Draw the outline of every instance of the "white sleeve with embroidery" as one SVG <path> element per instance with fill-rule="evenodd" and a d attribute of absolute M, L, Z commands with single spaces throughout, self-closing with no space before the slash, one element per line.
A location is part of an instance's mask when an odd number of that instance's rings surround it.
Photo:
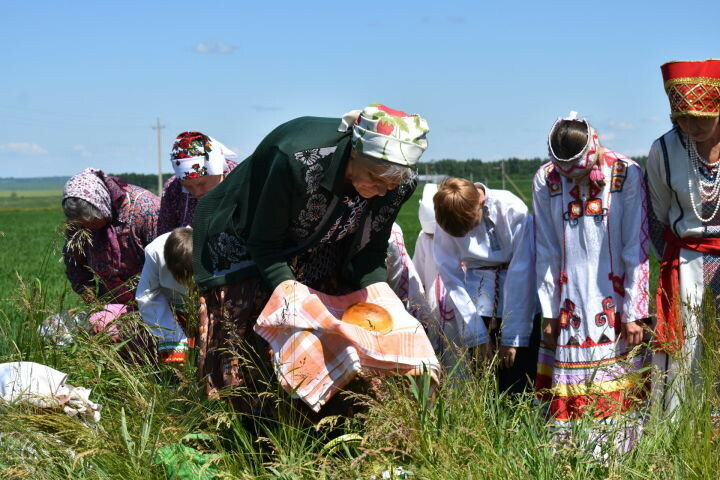
<path fill-rule="evenodd" d="M 514 347 L 523 347 L 528 346 L 533 325 L 533 320 L 537 305 L 537 291 L 535 285 L 535 259 L 534 236 L 534 224 L 532 215 L 527 214 L 524 219 L 517 224 L 513 232 L 512 241 L 512 257 L 506 275 L 503 294 L 503 315 L 501 331 L 501 344 Z"/>
<path fill-rule="evenodd" d="M 461 265 L 462 252 L 459 251 L 458 245 L 449 234 L 445 232 L 438 226 L 435 233 L 434 242 L 434 256 L 438 266 L 438 271 L 456 313 L 455 317 L 458 324 L 459 333 L 465 341 L 472 340 L 473 346 L 489 342 L 488 335 L 483 319 L 479 315 L 474 300 L 467 291 L 465 281 L 465 275 Z"/>
<path fill-rule="evenodd" d="M 629 165 L 623 193 L 622 246 L 622 259 L 624 266 L 625 277 L 624 282 L 625 295 L 623 300 L 622 317 L 621 322 L 626 323 L 635 321 L 648 317 L 649 299 L 649 271 L 648 248 L 649 239 L 647 217 L 646 193 L 642 171 L 638 165 Z"/>
<path fill-rule="evenodd" d="M 159 252 L 148 251 L 146 248 L 144 265 L 136 292 L 136 300 L 143 320 L 151 329 L 152 333 L 159 338 L 159 344 L 175 342 L 187 342 L 185 334 L 176 320 L 168 299 L 160 287 L 160 265 Z"/>
<path fill-rule="evenodd" d="M 660 141 L 656 140 L 653 144 L 649 153 L 646 167 L 648 179 L 648 188 L 651 207 L 657 220 L 665 225 L 669 225 L 669 212 L 671 204 L 672 194 L 670 187 L 666 184 L 664 161 Z"/>
<path fill-rule="evenodd" d="M 545 177 L 545 170 L 541 167 L 536 174 L 533 183 L 533 196 L 535 231 L 536 263 L 536 282 L 543 318 L 558 318 L 561 300 L 560 295 L 561 291 L 560 286 L 561 253 L 562 244 L 556 232 L 552 216 L 550 196 Z"/>
<path fill-rule="evenodd" d="M 426 266 L 429 262 L 433 262 L 433 252 L 427 248 L 432 246 L 432 241 L 428 241 L 427 234 L 421 231 L 416 241 L 414 253 L 412 259 L 413 264 L 422 282 L 426 282 L 428 276 Z M 432 285 L 423 283 L 424 290 L 429 290 Z"/>
<path fill-rule="evenodd" d="M 664 250 L 665 244 L 664 234 L 669 224 L 669 214 L 673 193 L 667 182 L 665 165 L 660 141 L 656 140 L 653 144 L 649 153 L 646 167 L 648 206 L 648 224 L 651 243 L 658 258 L 662 258 Z"/>
<path fill-rule="evenodd" d="M 389 244 L 387 261 L 388 284 L 403 302 L 407 311 L 427 327 L 431 319 L 431 311 L 426 299 L 422 283 L 411 259 L 407 252 L 402 231 L 397 224 L 393 224 Z"/>

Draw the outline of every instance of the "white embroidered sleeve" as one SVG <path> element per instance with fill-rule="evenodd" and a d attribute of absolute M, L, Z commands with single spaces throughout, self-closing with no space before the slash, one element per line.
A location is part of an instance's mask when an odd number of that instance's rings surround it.
<path fill-rule="evenodd" d="M 657 256 L 661 259 L 664 248 L 664 234 L 665 230 L 669 224 L 669 213 L 671 205 L 672 191 L 667 182 L 664 159 L 661 145 L 658 139 L 653 144 L 649 153 L 646 167 L 648 198 L 649 202 L 648 209 L 648 221 L 652 244 Z"/>
<path fill-rule="evenodd" d="M 626 323 L 649 317 L 649 298 L 649 269 L 648 250 L 649 236 L 648 232 L 646 196 L 644 181 L 640 167 L 636 165 L 629 165 L 627 176 L 624 186 L 623 197 L 622 242 L 622 258 L 625 273 L 624 284 L 625 295 L 623 300 L 622 317 L 621 322 Z"/>
<path fill-rule="evenodd" d="M 672 192 L 666 182 L 665 174 L 665 167 L 660 142 L 656 141 L 652 146 L 648 156 L 646 170 L 647 168 L 649 196 L 656 219 L 667 226 L 669 222 L 669 213 L 672 195 Z"/>
<path fill-rule="evenodd" d="M 532 215 L 527 214 L 523 220 L 517 224 L 514 230 L 512 240 L 512 257 L 507 271 L 503 293 L 503 316 L 501 334 L 501 344 L 506 346 L 521 347 L 528 346 L 537 305 L 537 290 L 535 286 L 535 259 L 534 236 L 534 224 Z"/>
<path fill-rule="evenodd" d="M 545 177 L 545 172 L 542 167 L 535 175 L 533 186 L 533 196 L 535 231 L 536 261 L 536 282 L 542 313 L 545 318 L 559 318 L 560 300 L 561 243 L 553 224 L 550 196 Z"/>

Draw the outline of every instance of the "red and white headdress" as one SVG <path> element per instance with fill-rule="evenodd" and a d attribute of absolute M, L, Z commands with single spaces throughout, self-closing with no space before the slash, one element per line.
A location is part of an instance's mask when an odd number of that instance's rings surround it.
<path fill-rule="evenodd" d="M 713 59 L 702 61 L 678 61 L 665 63 L 661 68 L 665 89 L 669 99 L 672 119 L 682 116 L 713 117 L 720 115 L 720 60 Z"/>
<path fill-rule="evenodd" d="M 237 158 L 237 155 L 218 141 L 200 132 L 187 131 L 178 135 L 174 143 L 170 156 L 170 160 L 176 177 L 183 179 L 192 179 L 207 175 L 221 175 L 224 171 L 227 159 Z"/>
<path fill-rule="evenodd" d="M 602 172 L 599 169 L 597 163 L 597 154 L 600 146 L 598 135 L 594 129 L 585 118 L 578 118 L 577 112 L 571 111 L 568 117 L 562 118 L 558 118 L 552 127 L 548 135 L 548 146 L 550 159 L 561 175 L 570 178 L 575 178 L 582 177 L 590 171 L 590 180 L 597 182 L 603 180 Z M 561 158 L 553 151 L 551 139 L 556 129 L 566 121 L 575 121 L 583 123 L 587 126 L 587 141 L 583 149 L 571 158 Z"/>

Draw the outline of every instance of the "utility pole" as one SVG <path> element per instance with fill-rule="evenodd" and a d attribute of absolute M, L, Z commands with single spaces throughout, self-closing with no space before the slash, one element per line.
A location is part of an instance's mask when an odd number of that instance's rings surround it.
<path fill-rule="evenodd" d="M 160 124 L 159 118 L 157 118 L 156 126 L 152 127 L 155 130 L 157 130 L 157 135 L 158 157 L 158 196 L 162 196 L 162 188 L 163 184 L 162 177 L 162 150 L 161 129 L 165 128 L 165 126 Z"/>
<path fill-rule="evenodd" d="M 502 189 L 505 190 L 506 188 L 505 181 L 505 177 L 504 160 L 501 160 L 501 171 L 502 185 Z"/>

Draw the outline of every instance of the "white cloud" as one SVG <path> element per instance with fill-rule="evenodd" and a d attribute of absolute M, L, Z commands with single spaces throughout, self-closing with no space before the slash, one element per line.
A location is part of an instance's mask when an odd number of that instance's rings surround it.
<path fill-rule="evenodd" d="M 238 48 L 232 45 L 220 42 L 213 42 L 209 43 L 205 42 L 200 42 L 195 47 L 195 52 L 201 54 L 231 54 Z"/>
<path fill-rule="evenodd" d="M 607 133 L 600 133 L 600 138 L 604 141 L 611 141 L 615 139 L 616 138 L 616 134 L 611 132 Z"/>
<path fill-rule="evenodd" d="M 5 153 L 27 155 L 40 155 L 48 153 L 47 151 L 37 144 L 33 143 L 13 142 L 10 143 L 0 144 L 0 153 Z"/>
<path fill-rule="evenodd" d="M 88 151 L 86 147 L 83 145 L 77 145 L 72 147 L 71 146 L 71 150 L 77 152 L 83 157 L 87 158 L 92 157 L 92 153 Z"/>
<path fill-rule="evenodd" d="M 617 130 L 624 131 L 630 131 L 635 129 L 635 126 L 632 124 L 624 122 L 611 121 L 607 123 L 611 127 Z"/>

